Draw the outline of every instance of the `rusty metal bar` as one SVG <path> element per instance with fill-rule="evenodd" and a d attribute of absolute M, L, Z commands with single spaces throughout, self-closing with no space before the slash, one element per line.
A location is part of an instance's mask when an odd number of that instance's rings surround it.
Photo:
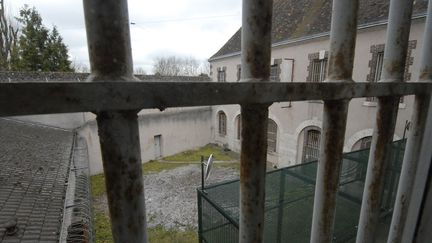
<path fill-rule="evenodd" d="M 334 100 L 324 100 L 323 130 L 320 147 L 320 151 L 315 189 L 314 207 L 313 214 L 311 236 L 310 243 L 330 243 L 333 239 L 333 231 L 336 208 L 336 199 L 339 182 L 339 176 L 342 163 L 342 156 L 346 126 L 349 101 L 348 99 Z M 349 1 L 341 0 L 334 0 L 333 3 L 330 42 L 330 51 L 328 77 L 327 82 L 352 82 L 352 75 L 355 45 L 357 24 L 358 0 Z"/>
<path fill-rule="evenodd" d="M 393 96 L 389 97 L 378 97 L 378 105 L 376 121 L 370 153 L 364 191 L 356 243 L 374 242 L 380 210 L 381 194 L 385 178 L 384 174 L 390 158 L 389 154 L 396 123 L 399 102 L 400 96 Z M 412 11 L 412 0 L 391 0 L 390 5 L 389 22 L 387 30 L 386 44 L 384 54 L 384 58 L 381 82 L 388 82 L 390 83 L 403 81 L 404 70 L 407 51 L 411 17 Z"/>
<path fill-rule="evenodd" d="M 428 188 L 432 179 L 431 176 L 431 162 L 432 152 L 430 149 L 430 145 L 432 142 L 432 118 L 431 103 L 430 101 L 428 116 L 421 150 L 417 170 L 416 177 L 413 188 L 411 201 L 409 206 L 407 219 L 405 223 L 405 227 L 402 240 L 404 242 L 425 242 L 428 234 L 430 239 L 431 232 L 427 230 L 427 226 L 424 225 L 428 217 L 427 213 L 430 195 L 428 195 Z M 425 28 L 423 40 L 423 52 L 420 71 L 420 80 L 426 80 L 430 77 L 432 77 L 432 0 L 429 0 L 428 7 L 428 14 L 425 23 Z M 424 240 L 420 239 L 424 236 Z"/>
<path fill-rule="evenodd" d="M 137 114 L 137 110 L 126 110 L 122 111 L 96 111 L 101 148 L 108 202 L 111 221 L 111 226 L 114 242 L 147 242 L 145 208 L 144 191 L 141 167 L 141 161 Z M 89 53 L 92 73 L 87 81 L 94 82 L 102 82 L 108 80 L 126 81 L 134 79 L 133 73 L 127 2 L 126 0 L 83 0 Z"/>
<path fill-rule="evenodd" d="M 426 130 L 426 126 L 429 109 L 429 106 L 431 99 L 430 93 L 428 94 L 415 95 L 415 99 L 413 112 L 411 120 L 412 127 L 408 136 L 402 167 L 397 194 L 396 197 L 388 240 L 389 243 L 395 243 L 404 242 L 402 237 L 408 238 L 407 234 L 413 234 L 405 231 L 409 207 L 412 197 L 412 193 L 416 178 L 417 168 L 419 164 L 420 160 L 422 145 L 424 150 L 429 148 L 423 146 L 424 137 Z M 420 69 L 419 80 L 426 81 L 432 77 L 432 19 L 431 21 L 432 10 L 431 1 L 429 1 L 428 12 L 425 28 L 424 44 L 422 56 L 422 61 L 420 65 Z M 431 160 L 429 155 L 427 160 Z"/>
<path fill-rule="evenodd" d="M 155 108 L 164 109 L 170 107 L 174 107 L 252 103 L 267 103 L 287 101 L 293 101 L 343 99 L 366 97 L 411 95 L 416 94 L 426 94 L 432 92 L 432 82 L 386 83 L 381 82 L 375 83 L 362 82 L 352 83 L 333 82 L 327 83 L 275 83 L 263 82 L 225 83 L 145 82 L 131 82 L 63 83 L 12 83 L 0 84 L 0 116 L 4 116 L 92 111 L 97 112 L 105 110 L 137 110 L 149 108 Z"/>
<path fill-rule="evenodd" d="M 241 103 L 242 134 L 240 165 L 240 195 L 239 238 L 239 243 L 263 243 L 264 219 L 265 187 L 265 179 L 267 155 L 267 138 L 268 104 L 255 104 L 252 102 Z M 241 82 L 261 82 L 269 80 L 270 72 L 271 42 L 271 29 L 273 0 L 243 0 L 242 9 L 242 27 L 241 50 L 242 48 L 241 61 L 242 65 L 241 72 Z"/>

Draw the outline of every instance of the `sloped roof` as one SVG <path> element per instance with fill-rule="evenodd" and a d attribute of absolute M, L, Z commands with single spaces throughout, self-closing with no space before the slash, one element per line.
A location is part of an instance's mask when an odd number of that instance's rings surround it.
<path fill-rule="evenodd" d="M 63 218 L 64 198 L 68 173 L 73 135 L 71 132 L 35 125 L 31 125 L 9 120 L 0 119 L 0 242 L 50 242 L 55 243 L 59 241 L 61 223 Z"/>
<path fill-rule="evenodd" d="M 330 30 L 332 1 L 330 0 L 275 0 L 273 8 L 272 43 L 277 43 L 279 42 L 328 32 Z M 360 26 L 387 20 L 388 16 L 389 0 L 359 0 L 358 26 Z M 210 59 L 219 57 L 241 51 L 241 27 L 222 47 L 219 51 L 214 54 Z M 416 0 L 414 4 L 413 16 L 420 15 L 426 12 L 427 4 L 427 0 Z"/>

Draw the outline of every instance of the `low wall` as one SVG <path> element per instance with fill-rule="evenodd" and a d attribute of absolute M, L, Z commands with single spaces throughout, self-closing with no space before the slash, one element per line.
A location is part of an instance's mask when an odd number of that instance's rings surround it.
<path fill-rule="evenodd" d="M 0 74 L 0 82 L 51 82 L 55 81 L 59 82 L 68 81 L 84 81 L 89 77 L 89 73 L 58 72 L 22 72 L 6 71 L 2 71 Z M 206 82 L 211 81 L 210 77 L 206 75 L 194 76 L 171 76 L 149 75 L 135 75 L 139 80 L 146 81 L 156 81 L 160 82 L 171 81 L 183 81 Z"/>
<path fill-rule="evenodd" d="M 139 124 L 139 131 L 142 163 L 155 159 L 159 155 L 163 157 L 171 155 L 183 151 L 199 147 L 211 142 L 212 135 L 211 114 L 211 107 L 198 107 L 196 108 L 184 108 L 168 109 L 162 112 L 154 110 L 145 112 L 143 115 L 141 112 L 138 118 Z M 94 120 L 87 123 L 78 130 L 79 136 L 85 138 L 88 144 L 90 165 L 90 172 L 92 175 L 102 173 L 103 169 L 99 140 L 96 123 Z M 159 140 L 159 145 L 156 144 L 156 140 Z M 154 136 L 161 136 L 157 138 Z"/>
<path fill-rule="evenodd" d="M 83 125 L 85 122 L 85 113 L 67 113 L 63 114 L 54 114 L 38 115 L 18 116 L 10 117 L 8 118 L 26 122 L 44 125 L 54 127 L 70 130 L 72 130 Z"/>

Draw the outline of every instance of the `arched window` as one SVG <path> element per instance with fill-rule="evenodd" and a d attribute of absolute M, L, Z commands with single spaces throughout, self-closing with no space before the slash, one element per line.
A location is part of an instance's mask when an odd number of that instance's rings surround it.
<path fill-rule="evenodd" d="M 353 145 L 352 150 L 353 151 L 359 150 L 366 149 L 370 148 L 372 140 L 372 136 L 366 136 L 368 137 L 364 137 L 359 140 Z"/>
<path fill-rule="evenodd" d="M 219 135 L 224 136 L 226 135 L 226 127 L 227 119 L 225 113 L 223 111 L 219 111 L 218 114 L 218 129 Z"/>
<path fill-rule="evenodd" d="M 319 159 L 320 142 L 320 138 L 321 132 L 318 130 L 314 128 L 309 128 L 304 131 L 304 141 L 303 146 L 302 163 L 317 160 Z"/>
<path fill-rule="evenodd" d="M 267 140 L 268 145 L 267 150 L 269 152 L 276 152 L 277 144 L 277 125 L 272 119 L 268 119 L 268 123 Z"/>
<path fill-rule="evenodd" d="M 241 127 L 242 129 L 241 122 L 241 115 L 237 115 L 236 119 L 235 120 L 236 130 L 237 134 L 236 132 L 236 137 L 239 141 L 241 138 Z"/>

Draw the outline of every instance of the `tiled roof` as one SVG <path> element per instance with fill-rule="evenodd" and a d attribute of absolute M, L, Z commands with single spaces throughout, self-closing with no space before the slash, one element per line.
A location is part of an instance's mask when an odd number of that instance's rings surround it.
<path fill-rule="evenodd" d="M 0 242 L 58 242 L 64 205 L 64 201 L 73 135 L 72 132 L 21 123 L 13 121 L 0 119 Z M 12 224 L 16 223 L 16 233 L 13 229 L 8 233 L 4 225 L 8 223 Z"/>
<path fill-rule="evenodd" d="M 328 32 L 330 30 L 331 14 L 331 0 L 275 0 L 273 10 L 272 43 L 276 43 L 292 39 L 300 38 Z M 359 0 L 358 25 L 365 25 L 382 21 L 385 21 L 388 17 L 389 0 Z M 241 43 L 241 27 L 222 47 L 219 51 L 214 54 L 210 59 L 238 52 L 240 51 Z M 427 0 L 418 0 L 414 2 L 414 7 L 413 16 L 418 15 L 426 12 L 427 4 Z"/>

